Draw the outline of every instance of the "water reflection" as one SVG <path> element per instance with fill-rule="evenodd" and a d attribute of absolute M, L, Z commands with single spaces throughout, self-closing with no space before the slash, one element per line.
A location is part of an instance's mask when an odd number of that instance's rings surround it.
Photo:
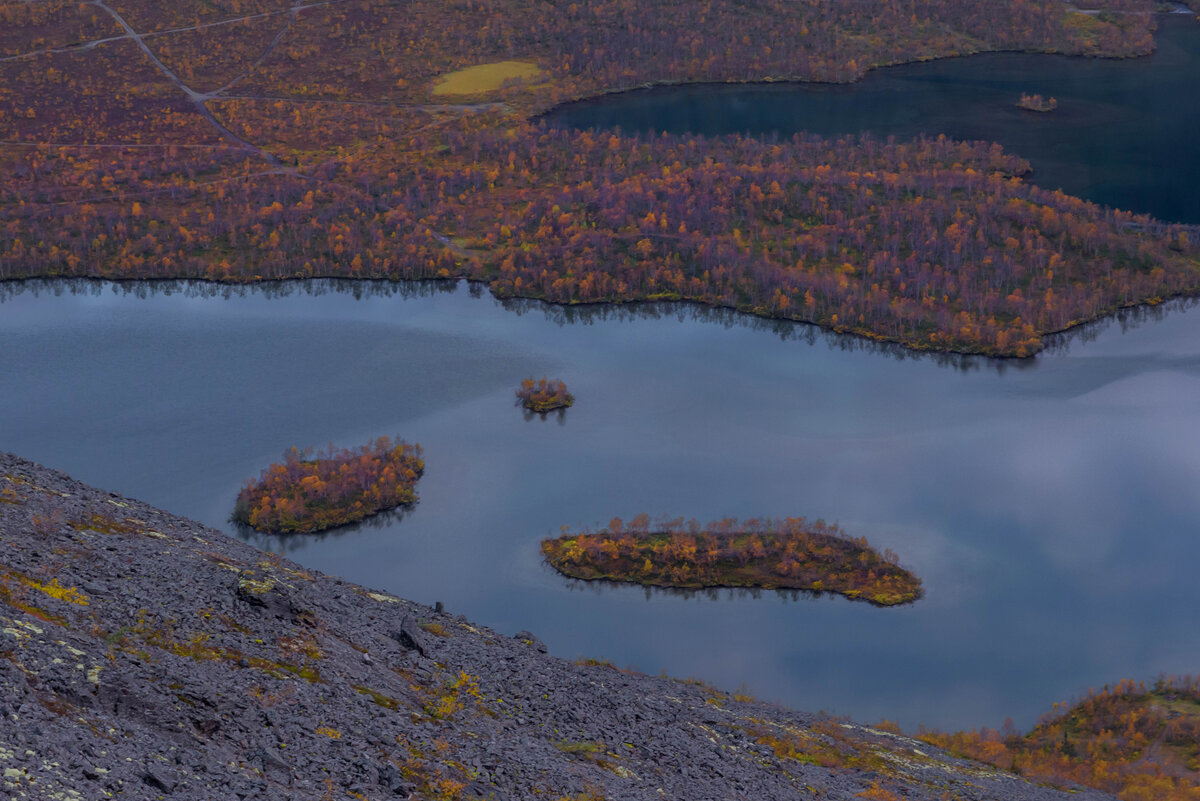
<path fill-rule="evenodd" d="M 915 350 L 895 343 L 872 340 L 861 336 L 831 331 L 809 323 L 763 317 L 731 309 L 677 301 L 574 304 L 560 304 L 537 299 L 505 298 L 493 300 L 498 306 L 517 316 L 538 315 L 559 327 L 576 326 L 619 325 L 635 321 L 670 320 L 761 332 L 784 342 L 793 342 L 812 347 L 821 344 L 834 351 L 884 356 L 896 361 L 926 362 L 964 374 L 985 369 L 1000 374 L 1034 368 L 1037 358 L 998 358 L 958 353 Z M 142 299 L 176 296 L 191 299 L 248 299 L 282 300 L 294 297 L 342 296 L 357 299 L 415 299 L 454 294 L 464 284 L 470 297 L 481 298 L 487 290 L 485 283 L 454 279 L 395 281 L 326 278 L 234 284 L 189 280 L 162 280 L 115 282 L 97 279 L 31 279 L 0 282 L 0 303 L 25 295 L 34 296 L 130 297 Z M 1115 324 L 1123 333 L 1195 307 L 1200 298 L 1180 296 L 1158 304 L 1125 308 L 1088 323 L 1045 337 L 1044 354 L 1065 354 L 1073 347 L 1091 342 Z"/>
<path fill-rule="evenodd" d="M 1085 344 L 1096 340 L 1101 334 L 1115 326 L 1124 334 L 1146 324 L 1165 320 L 1168 316 L 1194 309 L 1200 302 L 1200 297 L 1178 297 L 1153 305 L 1146 305 L 1122 308 L 1095 321 L 1081 324 L 1061 333 L 1045 336 L 1044 354 L 1064 354 L 1070 350 L 1072 346 Z"/>
<path fill-rule="evenodd" d="M 275 534 L 260 531 L 239 521 L 230 519 L 227 524 L 234 535 L 262 550 L 282 554 L 294 554 L 318 543 L 330 543 L 363 532 L 388 529 L 398 525 L 412 511 L 413 503 L 409 505 L 382 511 L 356 522 L 312 533 Z"/>
<path fill-rule="evenodd" d="M 519 401 L 515 405 L 522 410 L 523 418 L 528 422 L 537 419 L 543 422 L 549 420 L 553 420 L 561 426 L 566 424 L 567 408 L 561 408 L 546 412 L 539 412 L 525 408 Z"/>
<path fill-rule="evenodd" d="M 712 602 L 758 600 L 768 597 L 774 597 L 784 603 L 810 602 L 825 599 L 850 603 L 866 603 L 853 602 L 834 593 L 801 589 L 774 589 L 727 587 L 679 588 L 643 585 L 633 582 L 576 579 L 562 576 L 551 568 L 546 568 L 561 579 L 565 589 L 572 592 L 589 593 L 596 596 L 615 594 L 643 595 L 647 602 L 660 598 L 687 600 L 700 599 Z M 894 606 L 907 606 L 912 604 L 900 604 Z"/>

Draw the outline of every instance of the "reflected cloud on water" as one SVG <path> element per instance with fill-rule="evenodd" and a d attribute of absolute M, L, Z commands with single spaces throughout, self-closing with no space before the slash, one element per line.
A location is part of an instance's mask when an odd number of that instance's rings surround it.
<path fill-rule="evenodd" d="M 672 320 L 763 332 L 785 342 L 797 342 L 811 347 L 821 344 L 834 351 L 886 356 L 897 361 L 926 362 L 963 373 L 986 370 L 1000 374 L 1031 369 L 1037 365 L 1037 358 L 997 358 L 970 354 L 916 350 L 891 342 L 881 342 L 857 335 L 831 331 L 810 323 L 762 317 L 744 312 L 683 301 L 624 302 L 565 305 L 536 299 L 492 298 L 496 305 L 518 316 L 540 313 L 558 327 L 656 320 Z M 228 299 L 252 297 L 283 299 L 299 295 L 317 297 L 329 295 L 348 296 L 358 300 L 377 298 L 415 299 L 454 294 L 464 289 L 473 298 L 483 298 L 488 288 L 484 283 L 459 279 L 404 281 L 320 278 L 233 284 L 188 280 L 114 281 L 99 279 L 34 279 L 0 282 L 0 304 L 23 295 L 103 297 L 107 294 L 145 299 L 158 296 L 204 299 Z M 1122 333 L 1194 307 L 1200 298 L 1180 297 L 1158 304 L 1125 308 L 1093 321 L 1045 337 L 1044 355 L 1065 355 L 1075 346 L 1090 343 L 1116 324 Z"/>
<path fill-rule="evenodd" d="M 696 599 L 714 602 L 757 600 L 774 597 L 784 604 L 817 601 L 824 598 L 835 600 L 840 598 L 839 594 L 812 590 L 779 588 L 775 589 L 730 587 L 680 588 L 643 585 L 633 582 L 577 579 L 563 576 L 544 563 L 543 568 L 562 580 L 563 587 L 571 592 L 584 593 L 600 596 L 615 594 L 642 594 L 647 602 L 663 598 L 680 599 L 686 601 Z M 854 601 L 843 597 L 845 603 L 868 604 L 863 601 Z M 911 606 L 911 602 L 894 606 L 900 607 Z"/>

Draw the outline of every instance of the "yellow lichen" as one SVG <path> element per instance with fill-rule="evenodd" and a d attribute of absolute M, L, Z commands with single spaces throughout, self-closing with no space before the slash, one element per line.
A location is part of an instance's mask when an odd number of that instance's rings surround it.
<path fill-rule="evenodd" d="M 22 584 L 42 592 L 52 598 L 65 602 L 77 605 L 89 605 L 89 599 L 85 594 L 74 588 L 61 585 L 56 578 L 52 578 L 48 583 L 43 583 L 28 577 L 21 577 L 20 580 Z"/>
<path fill-rule="evenodd" d="M 275 585 L 274 579 L 266 578 L 258 580 L 244 574 L 239 579 L 238 583 L 239 589 L 257 595 L 261 595 L 270 591 Z"/>

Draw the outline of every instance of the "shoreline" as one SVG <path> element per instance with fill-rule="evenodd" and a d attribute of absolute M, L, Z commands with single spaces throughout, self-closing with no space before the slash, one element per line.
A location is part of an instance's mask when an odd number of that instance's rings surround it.
<path fill-rule="evenodd" d="M 691 81 L 666 79 L 606 89 L 584 96 L 556 102 L 544 109 L 534 105 L 535 110 L 525 116 L 528 121 L 537 122 L 560 109 L 594 103 L 616 95 L 646 93 L 688 87 L 742 87 L 755 85 L 787 87 L 836 87 L 851 86 L 861 82 L 876 71 L 930 62 L 1005 54 L 1057 57 L 1070 59 L 1118 61 L 1142 59 L 1152 55 L 1157 51 L 1157 38 L 1152 38 L 1153 47 L 1146 52 L 1126 55 L 1069 53 L 1063 51 L 1010 48 L 982 49 L 970 52 L 942 55 L 923 56 L 871 65 L 856 76 L 846 80 L 827 80 L 780 76 L 769 76 L 741 79 Z M 1149 11 L 1151 18 L 1193 15 L 1200 21 L 1200 11 L 1194 11 L 1177 3 L 1172 11 Z M 1155 24 L 1153 31 L 1158 32 Z"/>
<path fill-rule="evenodd" d="M 574 581 L 594 583 L 601 585 L 647 588 L 651 590 L 678 593 L 689 596 L 702 594 L 708 591 L 730 590 L 751 592 L 796 593 L 816 599 L 826 596 L 836 596 L 855 602 L 861 602 L 877 608 L 891 608 L 912 606 L 924 597 L 922 593 L 913 598 L 890 603 L 877 601 L 858 591 L 848 592 L 829 589 L 815 589 L 811 586 L 763 584 L 737 584 L 727 583 L 705 584 L 678 584 L 647 582 L 611 575 L 585 576 L 569 573 L 546 561 L 545 564 L 559 576 Z M 851 592 L 861 593 L 853 596 Z"/>
<path fill-rule="evenodd" d="M 801 319 L 762 314 L 747 309 L 684 298 L 648 298 L 560 302 L 532 296 L 498 295 L 490 288 L 489 282 L 460 275 L 446 278 L 423 278 L 415 279 L 319 275 L 291 278 L 263 278 L 255 280 L 223 280 L 193 277 L 177 278 L 128 278 L 97 276 L 43 276 L 0 278 L 0 288 L 21 285 L 44 284 L 33 289 L 53 291 L 56 286 L 80 283 L 100 286 L 108 284 L 127 288 L 127 294 L 136 294 L 132 288 L 142 286 L 153 288 L 162 284 L 185 284 L 197 287 L 254 291 L 320 282 L 343 283 L 350 287 L 362 285 L 395 287 L 401 295 L 410 287 L 415 295 L 454 291 L 460 283 L 466 284 L 469 292 L 481 294 L 486 291 L 492 300 L 503 306 L 507 303 L 535 303 L 550 309 L 590 311 L 607 309 L 624 310 L 669 305 L 695 310 L 738 315 L 748 323 L 758 322 L 809 327 L 829 335 L 843 336 L 867 346 L 896 350 L 908 357 L 919 356 L 988 360 L 996 364 L 1029 364 L 1045 351 L 1062 346 L 1052 340 L 1070 335 L 1087 327 L 1112 321 L 1124 312 L 1161 308 L 1164 304 L 1200 299 L 1200 285 L 1194 289 L 1105 308 L 1093 317 L 1074 320 L 1064 327 L 1042 333 L 1041 348 L 1026 355 L 1004 354 L 909 344 L 897 339 L 848 327 L 826 325 Z M 0 295 L 0 307 L 7 300 Z M 355 294 L 352 288 L 345 294 Z"/>

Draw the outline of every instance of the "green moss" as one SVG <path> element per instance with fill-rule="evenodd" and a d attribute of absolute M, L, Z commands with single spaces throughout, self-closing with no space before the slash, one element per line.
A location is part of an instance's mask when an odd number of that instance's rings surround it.
<path fill-rule="evenodd" d="M 377 705 L 393 711 L 400 709 L 402 705 L 400 701 L 385 694 L 362 685 L 352 685 L 354 690 L 361 694 L 369 696 L 373 701 Z"/>

